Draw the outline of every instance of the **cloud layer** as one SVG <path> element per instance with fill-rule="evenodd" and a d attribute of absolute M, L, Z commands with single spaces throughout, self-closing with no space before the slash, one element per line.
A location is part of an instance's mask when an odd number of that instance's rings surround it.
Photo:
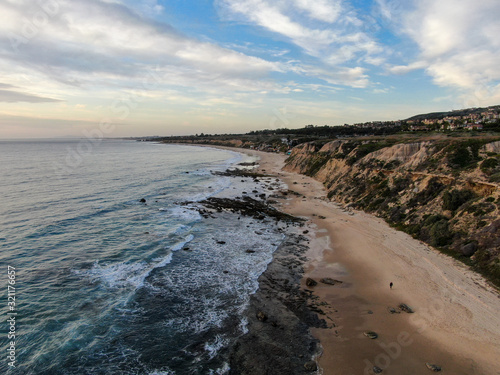
<path fill-rule="evenodd" d="M 478 92 L 490 92 L 477 98 L 478 104 L 493 104 L 500 99 L 498 88 L 500 77 L 500 24 L 497 19 L 500 14 L 500 2 L 493 0 L 476 1 L 472 0 L 463 0 L 459 1 L 447 0 L 434 1 L 428 0 L 414 1 L 411 7 L 404 7 L 398 2 L 378 1 L 383 14 L 392 21 L 392 25 L 398 28 L 415 43 L 418 53 L 413 57 L 414 61 L 405 66 L 394 66 L 389 70 L 394 73 L 404 73 L 417 69 L 424 69 L 432 78 L 436 85 L 461 89 L 466 96 L 476 96 Z"/>
<path fill-rule="evenodd" d="M 43 8 L 35 9 L 22 1 L 11 1 L 0 4 L 0 47 L 3 61 L 20 69 L 34 70 L 63 83 L 77 85 L 94 85 L 99 80 L 129 82 L 146 70 L 168 67 L 177 67 L 182 70 L 189 70 L 194 75 L 216 75 L 228 79 L 232 77 L 240 78 L 259 77 L 280 69 L 278 65 L 260 58 L 250 56 L 209 43 L 188 38 L 180 34 L 167 25 L 145 19 L 122 4 L 93 0 L 57 0 L 53 5 L 51 14 L 46 12 Z M 31 16 L 26 17 L 26 8 L 33 9 Z"/>
<path fill-rule="evenodd" d="M 373 114 L 379 116 L 381 104 L 392 110 L 399 101 L 409 106 L 414 103 L 414 91 L 424 92 L 430 104 L 449 97 L 444 104 L 454 107 L 498 104 L 500 100 L 500 25 L 497 19 L 500 12 L 499 0 L 442 0 L 438 1 L 424 0 L 371 0 L 360 2 L 344 0 L 229 0 L 169 2 L 158 0 L 5 0 L 0 3 L 0 115 L 21 116 L 39 111 L 46 118 L 56 117 L 89 121 L 102 115 L 103 101 L 112 102 L 124 96 L 140 97 L 147 110 L 133 112 L 137 122 L 171 120 L 185 116 L 198 120 L 249 123 L 248 113 L 260 111 L 261 118 L 290 102 L 305 113 L 303 103 L 322 103 L 314 106 L 317 118 L 346 119 L 341 108 L 350 108 L 349 115 L 360 113 L 367 118 L 353 118 L 352 122 L 374 119 L 364 108 L 378 108 Z M 204 28 L 183 29 L 182 24 L 173 22 L 172 7 L 194 23 L 203 16 Z M 212 13 L 194 16 L 203 8 Z M 394 114 L 388 110 L 385 118 L 394 118 Z"/>

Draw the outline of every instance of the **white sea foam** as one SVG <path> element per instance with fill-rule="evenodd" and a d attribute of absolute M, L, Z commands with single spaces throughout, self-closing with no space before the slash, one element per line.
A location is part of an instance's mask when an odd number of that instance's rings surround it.
<path fill-rule="evenodd" d="M 200 169 L 202 170 L 197 170 L 189 173 L 192 175 L 201 176 L 210 176 L 211 174 L 211 172 L 209 170 L 205 169 Z"/>
<path fill-rule="evenodd" d="M 226 374 L 230 371 L 230 367 L 228 363 L 226 362 L 225 361 L 223 365 L 221 368 L 214 370 L 209 370 L 208 374 L 212 375 L 222 375 Z"/>
<path fill-rule="evenodd" d="M 172 253 L 170 253 L 166 256 L 158 259 L 154 262 L 149 264 L 145 262 L 129 263 L 121 263 L 104 266 L 101 266 L 98 261 L 95 262 L 93 267 L 89 270 L 75 273 L 82 274 L 90 278 L 94 282 L 99 280 L 109 287 L 116 288 L 133 286 L 136 289 L 143 287 L 145 280 L 155 268 L 159 268 L 164 267 L 172 261 Z"/>
<path fill-rule="evenodd" d="M 212 359 L 218 354 L 219 350 L 225 347 L 229 344 L 229 340 L 220 335 L 216 335 L 213 341 L 211 342 L 206 342 L 204 346 L 205 351 L 208 353 L 210 359 Z"/>
<path fill-rule="evenodd" d="M 184 240 L 177 243 L 173 246 L 171 248 L 172 251 L 176 251 L 180 250 L 188 243 L 194 239 L 194 235 L 190 234 Z"/>
<path fill-rule="evenodd" d="M 190 222 L 196 222 L 201 220 L 201 216 L 195 208 L 191 207 L 176 206 L 166 209 L 159 209 L 162 210 L 167 211 L 170 217 L 173 217 Z"/>
<path fill-rule="evenodd" d="M 178 235 L 180 235 L 192 229 L 192 226 L 184 225 L 179 225 L 179 226 L 175 228 L 176 229 L 171 232 Z"/>
<path fill-rule="evenodd" d="M 175 375 L 175 372 L 171 370 L 167 369 L 168 370 L 157 371 L 159 370 L 155 370 L 152 372 L 148 374 L 150 375 Z"/>
<path fill-rule="evenodd" d="M 206 183 L 201 192 L 190 197 L 187 199 L 194 202 L 198 202 L 218 194 L 227 189 L 232 185 L 231 179 L 227 177 L 218 177 L 217 179 Z"/>
<path fill-rule="evenodd" d="M 216 298 L 211 301 L 200 299 L 185 295 L 183 296 L 186 300 L 186 305 L 191 306 L 199 306 L 195 311 L 190 311 L 190 316 L 179 316 L 164 322 L 165 326 L 174 328 L 178 332 L 194 332 L 195 334 L 199 334 L 215 328 L 221 328 L 225 319 L 229 317 L 227 311 L 223 311 L 215 306 L 218 301 Z"/>
<path fill-rule="evenodd" d="M 239 326 L 239 330 L 240 330 L 242 334 L 245 334 L 249 332 L 248 327 L 248 319 L 245 315 L 243 318 L 241 318 Z"/>

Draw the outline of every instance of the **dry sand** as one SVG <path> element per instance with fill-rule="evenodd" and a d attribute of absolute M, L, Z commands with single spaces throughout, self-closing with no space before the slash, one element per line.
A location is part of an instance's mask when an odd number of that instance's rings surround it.
<path fill-rule="evenodd" d="M 309 261 L 303 284 L 305 289 L 305 277 L 317 279 L 327 277 L 342 280 L 342 284 L 333 286 L 320 283 L 311 289 L 329 305 L 325 307 L 326 318 L 332 329 L 314 329 L 313 334 L 321 341 L 323 353 L 319 361 L 325 375 L 371 374 L 374 365 L 383 369 L 383 374 L 424 374 L 432 372 L 426 368 L 426 362 L 442 366 L 442 372 L 449 374 L 500 374 L 500 297 L 498 291 L 488 285 L 483 278 L 452 258 L 444 255 L 406 234 L 390 227 L 381 219 L 359 211 L 351 212 L 328 200 L 322 184 L 306 176 L 281 171 L 285 157 L 281 155 L 240 150 L 260 157 L 260 169 L 265 173 L 275 175 L 288 184 L 288 188 L 304 196 L 289 195 L 290 199 L 280 204 L 280 208 L 287 213 L 308 218 L 311 222 Z M 414 314 L 391 314 L 387 309 L 405 302 L 415 310 Z M 367 329 L 379 333 L 378 339 L 372 340 L 362 335 Z M 395 283 L 391 290 L 389 282 Z"/>

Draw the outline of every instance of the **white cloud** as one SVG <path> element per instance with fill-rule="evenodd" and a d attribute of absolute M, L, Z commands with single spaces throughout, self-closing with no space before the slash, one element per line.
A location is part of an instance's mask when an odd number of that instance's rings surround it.
<path fill-rule="evenodd" d="M 148 16 L 152 16 L 157 15 L 162 13 L 164 9 L 164 7 L 158 3 L 158 0 L 144 0 L 140 2 L 141 9 L 144 13 L 144 14 Z"/>
<path fill-rule="evenodd" d="M 295 0 L 295 5 L 300 9 L 308 13 L 311 18 L 326 22 L 331 23 L 335 22 L 339 17 L 342 10 L 341 1 L 315 0 Z"/>
<path fill-rule="evenodd" d="M 485 96 L 482 105 L 493 104 L 498 96 L 497 85 L 500 79 L 500 38 L 500 24 L 497 19 L 500 14 L 500 2 L 496 0 L 457 0 L 414 0 L 410 7 L 397 5 L 395 1 L 377 0 L 381 8 L 381 13 L 393 21 L 395 27 L 399 28 L 412 39 L 418 48 L 418 53 L 415 57 L 416 61 L 404 66 L 394 66 L 388 70 L 393 73 L 401 74 L 417 69 L 424 69 L 433 79 L 436 84 L 440 86 L 457 88 L 470 93 L 482 87 L 491 93 L 488 101 Z"/>
<path fill-rule="evenodd" d="M 350 86 L 356 88 L 366 88 L 369 84 L 369 78 L 364 68 L 358 66 L 353 68 L 345 67 L 337 67 L 333 69 L 326 69 L 318 67 L 305 65 L 303 66 L 299 66 L 293 67 L 294 71 L 300 74 L 307 75 L 319 78 L 333 85 L 341 85 Z"/>
<path fill-rule="evenodd" d="M 28 93 L 20 92 L 16 90 L 8 89 L 0 89 L 0 102 L 15 103 L 19 102 L 30 103 L 43 103 L 60 102 L 60 100 L 44 97 L 39 96 Z"/>
<path fill-rule="evenodd" d="M 384 48 L 380 45 L 368 34 L 362 30 L 363 22 L 351 9 L 344 8 L 341 1 L 311 0 L 278 1 L 260 0 L 218 0 L 217 3 L 224 17 L 257 25 L 265 29 L 284 37 L 301 48 L 308 54 L 319 59 L 322 62 L 334 66 L 341 64 L 361 61 L 370 64 L 374 62 L 378 65 L 382 64 L 383 58 L 380 54 L 384 52 Z M 326 22 L 318 25 L 318 21 Z M 305 12 L 308 17 L 302 17 Z"/>
<path fill-rule="evenodd" d="M 53 12 L 49 14 L 37 5 L 29 8 L 31 12 L 26 12 L 26 3 L 0 3 L 0 68 L 3 76 L 11 76 L 22 71 L 25 76 L 44 76 L 63 85 L 94 87 L 102 85 L 121 86 L 137 86 L 145 74 L 159 66 L 165 68 L 172 67 L 181 77 L 185 76 L 188 83 L 198 86 L 192 77 L 198 77 L 202 85 L 208 78 L 228 84 L 232 80 L 238 81 L 264 78 L 271 72 L 279 72 L 282 68 L 278 64 L 218 46 L 212 43 L 203 42 L 183 36 L 168 26 L 147 20 L 120 3 L 95 0 L 58 0 Z M 38 13 L 46 15 L 43 23 L 38 22 L 34 15 Z M 164 80 L 159 84 L 168 85 L 172 82 Z M 21 82 L 14 79 L 11 83 L 17 85 Z M 177 84 L 184 84 L 177 78 Z"/>
<path fill-rule="evenodd" d="M 405 65 L 401 65 L 389 67 L 388 69 L 391 73 L 396 74 L 405 74 L 415 70 L 422 69 L 426 68 L 428 64 L 424 61 L 418 61 Z"/>

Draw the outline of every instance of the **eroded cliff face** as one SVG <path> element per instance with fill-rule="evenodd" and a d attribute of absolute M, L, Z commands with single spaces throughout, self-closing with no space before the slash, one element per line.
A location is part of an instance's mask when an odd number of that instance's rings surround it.
<path fill-rule="evenodd" d="M 387 139 L 374 141 L 348 140 L 338 140 L 324 144 L 308 143 L 296 146 L 287 160 L 285 169 L 311 176 L 324 183 L 330 198 L 355 208 L 370 212 L 385 219 L 392 225 L 462 260 L 487 276 L 500 286 L 500 141 L 474 140 L 430 140 L 419 142 L 406 142 L 402 140 Z"/>

